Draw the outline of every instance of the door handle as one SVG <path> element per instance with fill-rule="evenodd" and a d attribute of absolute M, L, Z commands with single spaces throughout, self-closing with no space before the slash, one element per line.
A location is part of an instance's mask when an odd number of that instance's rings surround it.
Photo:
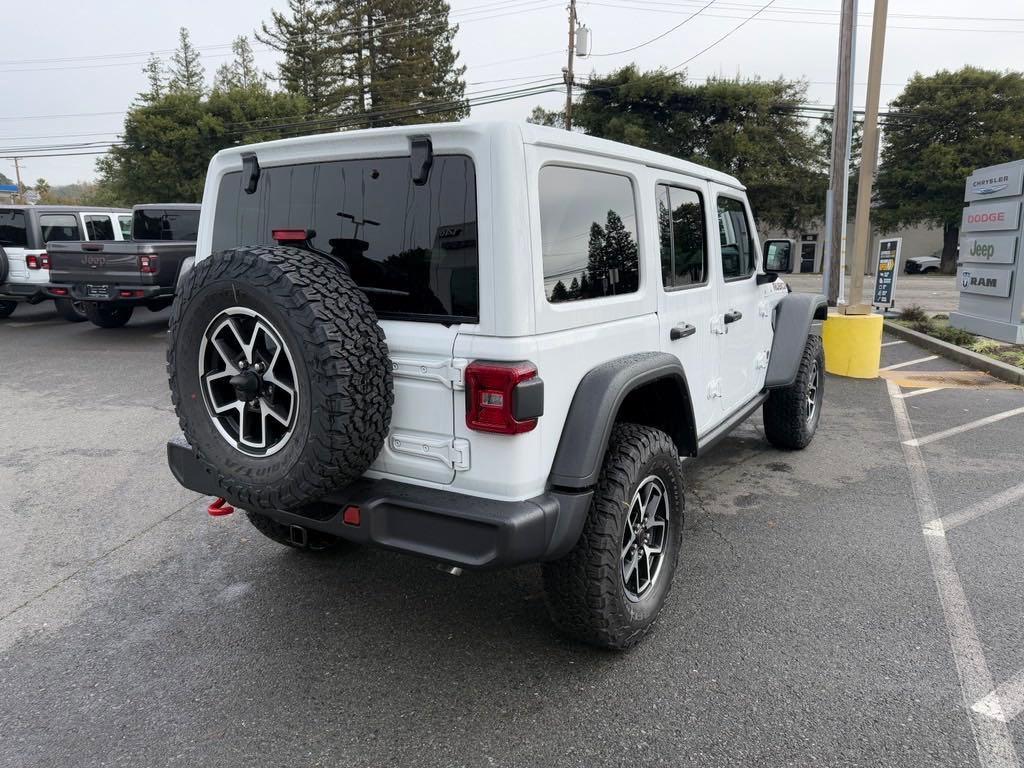
<path fill-rule="evenodd" d="M 673 327 L 670 331 L 670 339 L 673 341 L 679 340 L 694 335 L 696 332 L 696 327 L 687 323 L 682 323 Z"/>
<path fill-rule="evenodd" d="M 733 323 L 739 321 L 742 317 L 742 312 L 734 310 L 728 312 L 724 314 L 724 323 L 727 324 Z"/>

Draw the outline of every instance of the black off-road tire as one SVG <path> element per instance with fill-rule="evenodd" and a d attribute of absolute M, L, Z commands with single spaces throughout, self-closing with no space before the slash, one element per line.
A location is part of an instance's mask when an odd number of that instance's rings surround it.
<path fill-rule="evenodd" d="M 367 299 L 344 268 L 320 256 L 298 248 L 279 246 L 239 248 L 216 254 L 199 262 L 182 281 L 170 315 L 167 365 L 172 399 L 181 427 L 197 458 L 215 481 L 223 497 L 245 510 L 294 509 L 319 500 L 359 478 L 377 457 L 389 431 L 393 398 L 392 370 L 384 334 Z M 218 430 L 207 408 L 200 381 L 199 349 L 207 328 L 216 317 L 236 306 L 260 313 L 275 329 L 294 361 L 298 405 L 291 434 L 274 454 L 257 456 L 241 451 Z"/>
<path fill-rule="evenodd" d="M 7 254 L 1 246 L 0 249 L 0 284 L 6 282 L 9 272 L 9 260 Z"/>
<path fill-rule="evenodd" d="M 102 328 L 120 328 L 127 324 L 132 316 L 134 309 L 131 305 L 113 305 L 108 303 L 90 302 L 84 302 L 84 309 L 87 319 L 95 325 Z"/>
<path fill-rule="evenodd" d="M 0 300 L 0 320 L 9 317 L 14 312 L 18 305 L 18 302 L 5 300 Z"/>
<path fill-rule="evenodd" d="M 564 633 L 575 639 L 603 648 L 626 649 L 638 643 L 651 628 L 661 612 L 670 591 L 679 553 L 684 519 L 683 481 L 678 450 L 669 436 L 660 430 L 640 425 L 622 423 L 615 426 L 583 531 L 574 549 L 562 559 L 543 565 L 543 575 L 547 605 L 553 622 Z M 651 475 L 656 475 L 665 485 L 670 513 L 665 538 L 665 558 L 654 584 L 638 602 L 631 601 L 626 594 L 621 563 L 622 543 L 630 505 L 639 485 Z"/>
<path fill-rule="evenodd" d="M 76 323 L 85 321 L 89 319 L 81 302 L 77 302 L 68 298 L 54 299 L 54 304 L 57 312 L 61 317 L 69 322 Z"/>
<path fill-rule="evenodd" d="M 359 546 L 352 542 L 318 531 L 306 529 L 306 541 L 305 546 L 294 541 L 289 527 L 276 521 L 265 515 L 250 511 L 245 513 L 252 525 L 261 533 L 268 538 L 280 544 L 296 549 L 314 552 L 333 552 L 355 549 Z"/>
<path fill-rule="evenodd" d="M 805 448 L 813 438 L 820 420 L 823 402 L 825 373 L 824 366 L 824 352 L 821 338 L 811 334 L 807 339 L 796 379 L 791 385 L 771 391 L 763 407 L 763 418 L 766 437 L 773 446 L 786 450 L 799 450 Z M 808 398 L 813 386 L 816 404 L 811 413 Z"/>

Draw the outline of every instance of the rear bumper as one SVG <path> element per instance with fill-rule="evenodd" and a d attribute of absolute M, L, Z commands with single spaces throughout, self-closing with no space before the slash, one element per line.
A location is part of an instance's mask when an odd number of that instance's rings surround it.
<path fill-rule="evenodd" d="M 155 300 L 164 299 L 172 300 L 175 288 L 167 286 L 147 285 L 126 285 L 98 283 L 54 283 L 44 286 L 46 298 L 58 299 L 63 298 L 69 298 L 79 301 L 102 302 L 115 302 L 119 304 L 146 304 Z M 89 293 L 88 285 L 102 285 L 106 287 L 105 293 Z M 122 295 L 122 292 L 131 292 L 130 296 Z"/>
<path fill-rule="evenodd" d="M 423 556 L 462 567 L 478 569 L 497 568 L 560 558 L 578 541 L 590 504 L 592 491 L 579 493 L 552 491 L 524 501 L 498 501 L 392 481 L 362 478 L 343 490 L 329 496 L 309 509 L 260 511 L 282 524 L 324 532 L 347 540 Z M 189 444 L 180 438 L 167 443 L 169 469 L 185 488 L 216 497 L 222 492 L 206 469 L 196 460 Z M 342 520 L 345 508 L 359 506 L 360 525 L 348 525 Z"/>
<path fill-rule="evenodd" d="M 26 302 L 32 304 L 36 304 L 41 302 L 50 298 L 45 291 L 46 285 L 35 284 L 4 283 L 0 285 L 0 299 L 10 301 Z"/>

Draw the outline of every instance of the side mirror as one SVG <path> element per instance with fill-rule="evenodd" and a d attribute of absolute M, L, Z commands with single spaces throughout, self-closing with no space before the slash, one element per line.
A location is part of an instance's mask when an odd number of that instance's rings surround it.
<path fill-rule="evenodd" d="M 790 239 L 766 240 L 763 245 L 763 264 L 765 272 L 783 273 L 783 274 L 792 272 L 792 262 L 796 244 Z"/>

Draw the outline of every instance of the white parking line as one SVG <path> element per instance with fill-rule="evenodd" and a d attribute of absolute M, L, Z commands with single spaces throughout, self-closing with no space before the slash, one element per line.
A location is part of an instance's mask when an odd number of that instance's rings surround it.
<path fill-rule="evenodd" d="M 882 371 L 887 371 L 894 370 L 934 360 L 939 357 L 936 355 L 908 361 L 887 366 L 880 369 Z"/>
<path fill-rule="evenodd" d="M 1024 407 L 1019 407 L 958 426 L 934 433 L 921 438 L 913 440 L 906 445 L 921 446 L 955 435 L 997 422 L 1017 415 L 1024 414 Z"/>
<path fill-rule="evenodd" d="M 1014 677 L 1000 685 L 984 697 L 978 700 L 972 707 L 972 711 L 1002 723 L 1008 723 L 1024 711 L 1024 670 L 1020 670 Z"/>
<path fill-rule="evenodd" d="M 945 516 L 937 521 L 943 531 L 949 531 L 979 517 L 1004 508 L 1024 497 L 1024 483 L 1023 483 L 990 497 L 962 511 Z"/>
<path fill-rule="evenodd" d="M 887 347 L 902 344 L 906 342 L 903 340 L 899 340 L 895 341 L 886 342 L 881 344 L 882 347 Z"/>
<path fill-rule="evenodd" d="M 892 381 L 886 382 L 914 498 L 924 534 L 924 539 L 942 607 L 963 698 L 982 768 L 1020 768 L 1017 756 L 1006 722 L 992 718 L 973 709 L 974 704 L 994 690 L 992 678 L 977 632 L 976 626 L 945 535 L 928 535 L 938 516 L 925 463 L 914 436 L 912 425 L 898 386 Z"/>
<path fill-rule="evenodd" d="M 899 395 L 900 399 L 906 399 L 920 395 L 942 390 L 944 387 L 932 387 L 930 388 L 917 389 L 913 391 Z"/>

